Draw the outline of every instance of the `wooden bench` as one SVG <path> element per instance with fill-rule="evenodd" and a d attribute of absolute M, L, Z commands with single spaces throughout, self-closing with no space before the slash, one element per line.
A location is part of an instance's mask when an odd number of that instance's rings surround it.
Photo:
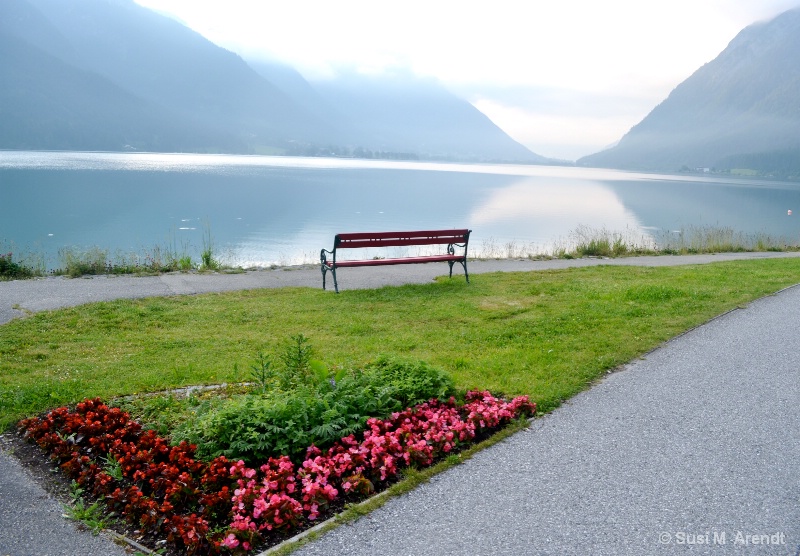
<path fill-rule="evenodd" d="M 436 230 L 366 233 L 342 233 L 335 236 L 333 250 L 322 249 L 320 255 L 323 289 L 326 289 L 326 274 L 329 270 L 333 275 L 335 290 L 338 294 L 338 285 L 336 272 L 338 268 L 407 264 L 437 262 L 445 262 L 449 264 L 451 278 L 453 265 L 457 262 L 463 266 L 467 283 L 469 279 L 467 268 L 467 249 L 471 229 L 452 229 L 450 230 Z M 355 259 L 342 260 L 337 258 L 337 252 L 343 249 L 376 248 L 414 246 L 425 246 L 427 245 L 447 245 L 443 254 L 389 258 Z M 456 254 L 456 247 L 463 248 L 463 253 Z"/>

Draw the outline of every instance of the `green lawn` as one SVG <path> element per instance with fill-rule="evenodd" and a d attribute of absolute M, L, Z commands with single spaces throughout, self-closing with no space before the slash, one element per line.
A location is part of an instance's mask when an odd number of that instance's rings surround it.
<path fill-rule="evenodd" d="M 460 277 L 430 284 L 333 293 L 317 289 L 291 288 L 102 303 L 38 314 L 0 326 L 0 431 L 7 428 L 20 418 L 89 396 L 108 397 L 154 391 L 186 385 L 243 381 L 249 377 L 249 368 L 259 351 L 276 354 L 291 335 L 303 333 L 315 348 L 317 357 L 330 365 L 357 366 L 382 354 L 397 354 L 419 359 L 450 372 L 460 389 L 480 388 L 507 395 L 527 394 L 546 412 L 586 387 L 605 372 L 640 356 L 668 339 L 723 312 L 800 281 L 800 259 L 774 259 L 659 268 L 605 266 L 554 271 L 473 275 L 469 285 Z"/>

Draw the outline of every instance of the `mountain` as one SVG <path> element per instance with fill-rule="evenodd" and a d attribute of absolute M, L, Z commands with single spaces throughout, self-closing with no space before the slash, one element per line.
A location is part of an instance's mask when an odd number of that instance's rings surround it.
<path fill-rule="evenodd" d="M 717 58 L 702 67 L 680 85 L 644 119 L 627 133 L 615 147 L 580 159 L 578 165 L 654 171 L 673 171 L 681 169 L 712 168 L 719 170 L 746 168 L 765 173 L 800 173 L 800 8 L 783 13 L 770 21 L 751 25 L 738 34 Z"/>
<path fill-rule="evenodd" d="M 204 150 L 211 145 L 221 149 L 243 148 L 242 144 L 223 134 L 214 133 L 172 115 L 162 108 L 129 93 L 108 80 L 90 72 L 79 70 L 15 37 L 0 32 L 0 99 L 0 149 L 83 150 L 109 150 L 140 149 L 169 151 Z"/>
<path fill-rule="evenodd" d="M 403 74 L 375 77 L 352 74 L 346 74 L 334 79 L 311 83 L 323 98 L 354 124 L 356 134 L 374 148 L 391 151 L 406 150 L 425 154 L 431 158 L 447 158 L 457 152 L 459 160 L 480 161 L 547 163 L 548 159 L 534 154 L 510 137 L 470 103 L 452 94 L 436 81 Z"/>
<path fill-rule="evenodd" d="M 367 90 L 353 89 L 351 80 L 340 81 L 335 88 L 318 88 L 290 67 L 259 63 L 249 64 L 236 54 L 219 47 L 182 24 L 127 0 L 3 0 L 0 4 L 0 106 L 0 149 L 84 149 L 262 153 L 277 154 L 406 153 L 409 157 L 466 160 L 546 161 L 512 140 L 473 106 L 441 89 L 417 95 L 416 87 L 397 82 Z"/>
<path fill-rule="evenodd" d="M 251 144 L 275 145 L 290 139 L 312 141 L 327 140 L 334 136 L 333 131 L 298 107 L 277 88 L 262 78 L 237 55 L 215 45 L 197 33 L 179 23 L 140 6 L 130 0 L 27 0 L 30 4 L 46 16 L 50 22 L 69 42 L 70 49 L 57 54 L 76 67 L 102 75 L 129 92 L 146 100 L 159 104 L 177 115 L 199 124 L 234 133 Z M 46 50 L 51 46 L 46 43 L 40 46 Z"/>
<path fill-rule="evenodd" d="M 471 104 L 450 92 L 435 80 L 420 78 L 405 72 L 370 76 L 353 73 L 341 73 L 335 77 L 308 82 L 295 70 L 279 63 L 263 61 L 248 61 L 252 67 L 303 107 L 326 118 L 342 132 L 338 139 L 339 148 L 345 147 L 360 157 L 378 152 L 432 159 L 452 159 L 466 161 L 520 162 L 546 164 L 552 160 L 533 153 L 510 137 Z"/>

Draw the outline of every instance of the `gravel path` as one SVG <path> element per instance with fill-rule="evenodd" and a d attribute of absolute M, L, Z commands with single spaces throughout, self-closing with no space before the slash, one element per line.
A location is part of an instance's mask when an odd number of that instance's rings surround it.
<path fill-rule="evenodd" d="M 800 326 L 800 288 L 792 288 L 721 317 L 678 338 L 614 374 L 517 435 L 485 451 L 349 526 L 340 527 L 297 553 L 305 556 L 331 555 L 658 554 L 800 554 Z M 73 280 L 58 278 L 0 283 L 0 324 L 22 314 L 101 300 L 294 285 L 320 287 L 321 279 L 316 267 L 226 275 L 178 274 L 144 278 L 106 277 Z M 123 554 L 122 550 L 105 537 L 91 537 L 60 517 L 60 507 L 35 484 L 12 456 L 0 452 L 0 556 L 99 554 Z M 553 268 L 594 264 L 695 264 L 739 258 L 798 256 L 782 253 L 569 261 L 478 261 L 470 264 L 470 273 Z M 427 281 L 442 273 L 441 265 L 411 265 L 389 269 L 349 269 L 339 275 L 341 289 Z"/>

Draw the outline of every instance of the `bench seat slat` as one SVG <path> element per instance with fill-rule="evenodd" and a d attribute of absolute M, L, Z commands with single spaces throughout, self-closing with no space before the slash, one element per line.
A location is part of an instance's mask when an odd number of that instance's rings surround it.
<path fill-rule="evenodd" d="M 443 262 L 450 262 L 448 261 L 460 262 L 466 258 L 462 255 L 433 255 L 431 256 L 396 258 L 375 259 L 353 260 L 336 261 L 336 267 L 348 267 L 377 266 L 416 263 Z M 333 265 L 332 261 L 326 261 L 327 266 L 332 267 Z"/>
<path fill-rule="evenodd" d="M 377 240 L 384 239 L 435 238 L 446 237 L 463 239 L 468 233 L 469 229 L 455 229 L 451 230 L 435 230 L 413 231 L 385 232 L 363 232 L 345 233 L 335 234 L 340 240 L 350 240 L 373 239 Z"/>
<path fill-rule="evenodd" d="M 444 245 L 464 242 L 463 236 L 455 237 L 450 236 L 446 237 L 439 237 L 431 239 L 425 238 L 395 238 L 375 240 L 338 240 L 337 249 L 349 249 L 377 247 L 411 246 L 420 245 L 435 245 L 440 244 Z"/>
<path fill-rule="evenodd" d="M 401 246 L 462 244 L 466 242 L 469 234 L 469 229 L 461 229 L 457 230 L 435 230 L 404 232 L 378 232 L 374 233 L 362 232 L 337 234 L 335 238 L 335 249 L 352 249 L 376 247 L 394 247 Z"/>

